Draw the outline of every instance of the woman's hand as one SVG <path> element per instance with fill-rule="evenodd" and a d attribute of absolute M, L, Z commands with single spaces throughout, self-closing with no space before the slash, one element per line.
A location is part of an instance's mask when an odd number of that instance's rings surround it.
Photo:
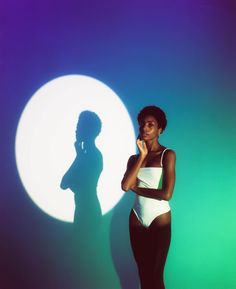
<path fill-rule="evenodd" d="M 138 147 L 140 154 L 142 157 L 146 157 L 146 156 L 148 153 L 148 151 L 145 141 L 138 138 L 136 141 L 136 143 Z"/>

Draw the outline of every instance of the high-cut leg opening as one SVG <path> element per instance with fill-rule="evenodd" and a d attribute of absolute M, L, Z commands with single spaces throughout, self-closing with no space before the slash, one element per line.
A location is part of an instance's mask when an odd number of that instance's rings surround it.
<path fill-rule="evenodd" d="M 141 219 L 139 217 L 136 211 L 134 210 L 136 209 L 132 209 L 130 213 L 130 224 L 133 225 L 134 225 L 145 228 L 146 229 L 148 228 L 143 224 Z M 132 219 L 132 215 L 134 216 L 135 220 L 135 222 L 132 222 L 131 217 Z"/>
<path fill-rule="evenodd" d="M 152 221 L 148 227 L 149 228 L 155 225 L 158 226 L 166 226 L 170 224 L 171 222 L 171 212 L 170 210 L 166 212 L 161 214 L 161 215 L 156 216 Z M 163 224 L 160 220 L 165 216 L 162 216 L 166 214 L 168 214 L 167 218 L 169 219 L 167 221 L 163 221 Z"/>

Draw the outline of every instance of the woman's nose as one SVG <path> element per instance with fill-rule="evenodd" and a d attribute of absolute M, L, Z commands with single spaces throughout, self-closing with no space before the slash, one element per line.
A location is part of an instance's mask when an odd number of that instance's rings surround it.
<path fill-rule="evenodd" d="M 142 129 L 143 132 L 147 132 L 148 130 L 148 126 L 146 125 L 144 125 Z"/>

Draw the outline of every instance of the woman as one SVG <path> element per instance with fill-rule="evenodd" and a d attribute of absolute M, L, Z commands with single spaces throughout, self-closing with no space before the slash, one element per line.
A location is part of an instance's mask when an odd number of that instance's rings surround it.
<path fill-rule="evenodd" d="M 131 245 L 137 265 L 142 289 L 165 289 L 163 278 L 164 268 L 170 243 L 171 235 L 171 216 L 170 207 L 168 202 L 172 197 L 175 181 L 175 163 L 176 157 L 174 151 L 165 147 L 159 143 L 159 136 L 165 129 L 167 122 L 165 114 L 159 107 L 153 106 L 146 106 L 138 113 L 139 132 L 139 136 L 136 142 L 140 154 L 131 156 L 128 161 L 127 168 L 122 181 L 122 189 L 126 192 L 130 190 L 136 193 L 136 198 L 130 214 L 129 224 Z"/>

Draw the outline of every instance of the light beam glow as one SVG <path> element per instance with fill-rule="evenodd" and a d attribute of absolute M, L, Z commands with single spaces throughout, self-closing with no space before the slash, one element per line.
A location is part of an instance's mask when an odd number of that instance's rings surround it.
<path fill-rule="evenodd" d="M 61 179 L 75 158 L 76 152 L 74 147 L 75 139 L 75 132 L 79 114 L 83 111 L 88 110 L 97 114 L 101 121 L 102 125 L 101 131 L 94 142 L 103 155 L 103 170 L 99 178 L 97 189 L 102 214 L 106 213 L 116 205 L 123 195 L 120 184 L 126 165 L 127 160 L 130 155 L 135 153 L 135 136 L 132 122 L 124 105 L 118 96 L 106 85 L 100 81 L 91 77 L 82 75 L 68 75 L 53 79 L 38 89 L 28 102 L 23 111 L 18 124 L 16 135 L 15 150 L 17 167 L 23 185 L 33 202 L 47 214 L 62 221 L 73 222 L 74 200 L 73 192 L 68 189 L 63 191 L 60 187 Z"/>

